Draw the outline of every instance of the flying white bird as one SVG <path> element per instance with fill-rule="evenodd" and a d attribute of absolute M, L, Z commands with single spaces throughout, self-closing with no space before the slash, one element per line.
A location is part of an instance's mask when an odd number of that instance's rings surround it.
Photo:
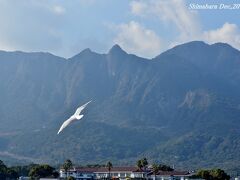
<path fill-rule="evenodd" d="M 85 104 L 77 108 L 76 112 L 68 119 L 65 121 L 64 122 L 60 128 L 57 134 L 58 134 L 72 122 L 76 120 L 80 120 L 84 115 L 80 115 L 80 114 L 82 111 L 91 101 L 90 101 Z"/>

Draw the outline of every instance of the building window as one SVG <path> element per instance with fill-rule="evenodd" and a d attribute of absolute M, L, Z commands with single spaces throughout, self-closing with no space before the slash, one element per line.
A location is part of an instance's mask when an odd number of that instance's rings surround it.
<path fill-rule="evenodd" d="M 125 177 L 125 173 L 120 173 L 120 177 Z"/>
<path fill-rule="evenodd" d="M 116 177 L 118 176 L 118 173 L 113 173 L 113 176 Z"/>

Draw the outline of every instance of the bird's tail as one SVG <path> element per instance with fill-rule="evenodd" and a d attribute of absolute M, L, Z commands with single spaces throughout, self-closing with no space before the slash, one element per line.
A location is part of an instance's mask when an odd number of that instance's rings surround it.
<path fill-rule="evenodd" d="M 78 115 L 80 116 L 76 116 L 76 119 L 80 120 L 84 115 Z"/>
<path fill-rule="evenodd" d="M 59 130 L 57 134 L 60 134 L 61 130 Z"/>

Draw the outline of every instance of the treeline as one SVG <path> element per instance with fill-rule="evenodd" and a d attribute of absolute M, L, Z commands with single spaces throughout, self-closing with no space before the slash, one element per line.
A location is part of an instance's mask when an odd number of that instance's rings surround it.
<path fill-rule="evenodd" d="M 49 166 L 51 165 L 43 164 L 32 164 L 24 166 L 17 166 L 7 167 L 4 163 L 4 162 L 0 160 L 0 180 L 15 180 L 22 176 L 27 176 L 32 178 L 35 179 L 47 177 L 52 178 L 50 177 L 55 178 L 59 177 L 59 174 L 57 170 L 54 169 L 56 168 Z"/>
<path fill-rule="evenodd" d="M 230 180 L 231 177 L 223 170 L 221 169 L 212 169 L 208 170 L 201 170 L 197 171 L 197 173 L 190 178 L 194 179 L 198 179 L 213 180 Z M 163 164 L 152 163 L 151 169 L 154 175 L 156 176 L 156 174 L 160 171 L 174 171 L 174 169 L 167 165 Z M 146 158 L 142 158 L 137 161 L 136 164 L 139 169 L 146 169 L 149 163 L 148 162 Z"/>
<path fill-rule="evenodd" d="M 0 179 L 2 180 L 9 179 L 9 180 L 13 179 L 17 179 L 19 177 L 17 172 L 12 168 L 7 167 L 3 162 L 3 161 L 0 160 Z"/>
<path fill-rule="evenodd" d="M 32 164 L 24 166 L 19 166 L 7 167 L 4 163 L 4 162 L 0 160 L 0 180 L 13 180 L 17 179 L 21 176 L 27 176 L 33 179 L 46 178 L 58 178 L 59 174 L 58 170 L 51 166 L 47 164 Z M 223 170 L 219 169 L 213 169 L 209 170 L 200 170 L 194 175 L 190 178 L 196 178 L 196 179 L 200 178 L 208 180 L 229 180 L 230 176 Z M 136 166 L 141 170 L 145 170 L 150 168 L 154 174 L 155 175 L 160 171 L 174 171 L 174 169 L 167 165 L 154 163 L 149 166 L 148 160 L 145 158 L 141 158 L 143 159 L 139 159 L 136 163 Z M 67 159 L 59 168 L 61 168 L 65 171 L 67 175 L 67 179 L 75 179 L 72 177 L 68 176 L 68 172 L 72 167 L 73 169 L 73 164 L 71 160 Z M 112 168 L 113 168 L 113 164 L 109 161 L 104 165 L 105 164 L 97 164 L 82 166 L 83 167 L 105 167 L 109 170 L 109 176 Z"/>
<path fill-rule="evenodd" d="M 212 169 L 208 170 L 199 170 L 195 176 L 193 177 L 198 178 L 200 178 L 208 180 L 229 180 L 230 178 L 230 176 L 225 172 L 223 171 L 225 170 L 217 169 Z"/>

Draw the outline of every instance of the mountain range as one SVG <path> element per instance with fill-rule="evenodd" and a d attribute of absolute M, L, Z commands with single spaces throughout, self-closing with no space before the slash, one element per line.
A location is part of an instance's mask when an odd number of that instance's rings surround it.
<path fill-rule="evenodd" d="M 1 101 L 0 112 L 0 159 L 4 160 L 11 164 L 32 162 L 39 163 L 61 164 L 66 159 L 70 159 L 77 164 L 104 163 L 109 160 L 116 164 L 135 164 L 136 160 L 146 156 L 150 161 L 161 162 L 181 168 L 219 167 L 229 170 L 240 170 L 240 130 L 240 51 L 223 42 L 210 45 L 200 41 L 193 41 L 175 47 L 164 52 L 152 59 L 146 59 L 127 53 L 116 44 L 105 54 L 100 54 L 87 49 L 68 59 L 56 56 L 49 53 L 35 52 L 29 53 L 17 51 L 13 52 L 0 51 L 0 97 Z M 74 113 L 76 108 L 89 100 L 93 100 L 84 111 L 84 117 L 81 121 L 73 123 L 57 136 L 57 131 L 64 120 Z"/>

